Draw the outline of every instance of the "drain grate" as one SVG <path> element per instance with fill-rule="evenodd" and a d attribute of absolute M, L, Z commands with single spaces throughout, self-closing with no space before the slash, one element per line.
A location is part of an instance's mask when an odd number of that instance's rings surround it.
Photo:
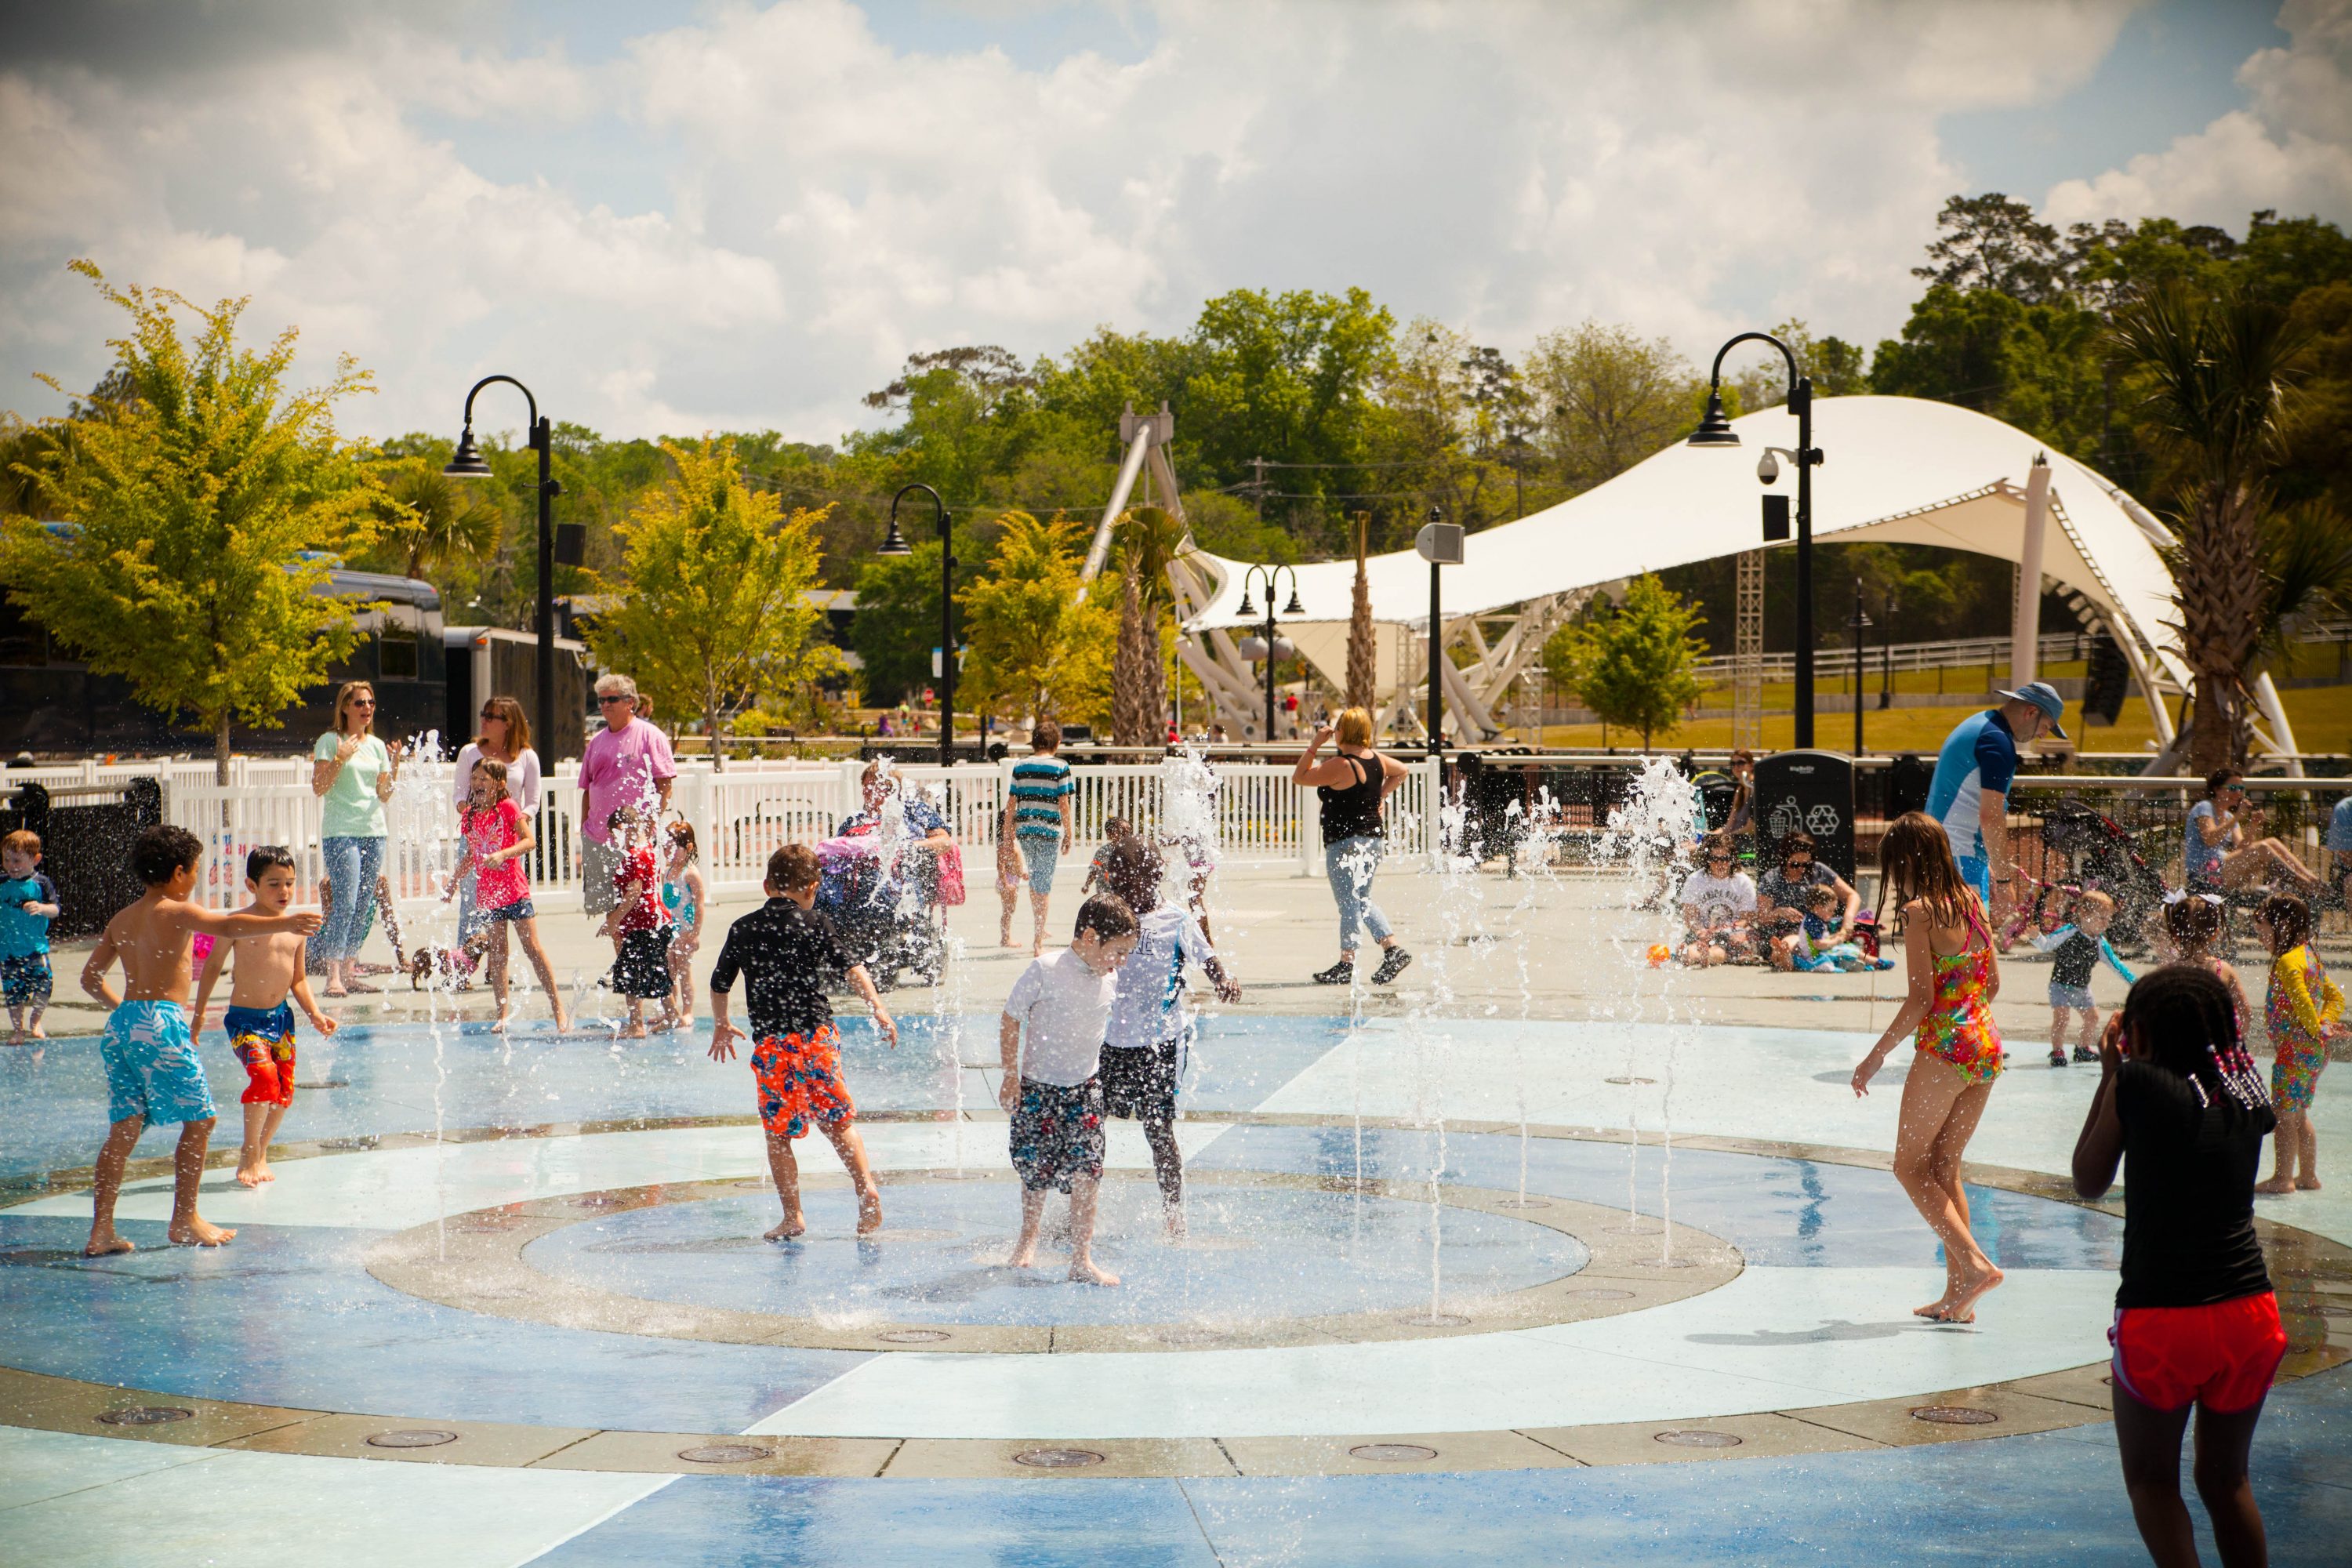
<path fill-rule="evenodd" d="M 1551 1206 L 1549 1200 L 1538 1198 L 1514 1198 L 1501 1201 L 1497 1206 L 1502 1208 L 1517 1210 L 1535 1209 Z"/>
<path fill-rule="evenodd" d="M 1689 1428 L 1661 1431 L 1654 1435 L 1654 1442 L 1678 1447 L 1717 1449 L 1740 1446 L 1743 1439 L 1734 1434 L 1706 1429 Z"/>
<path fill-rule="evenodd" d="M 395 1429 L 372 1435 L 365 1440 L 369 1446 L 390 1449 L 410 1449 L 442 1446 L 457 1440 L 458 1434 L 450 1431 L 433 1429 Z"/>
<path fill-rule="evenodd" d="M 612 1194 L 591 1194 L 572 1200 L 572 1206 L 587 1209 L 603 1209 L 622 1206 L 630 1200 Z"/>
<path fill-rule="evenodd" d="M 773 1451 L 765 1447 L 744 1444 L 714 1444 L 691 1447 L 677 1452 L 677 1458 L 698 1464 L 740 1464 L 764 1460 L 772 1458 Z"/>
<path fill-rule="evenodd" d="M 1928 1405 L 1912 1408 L 1909 1413 L 1914 1419 L 1931 1424 L 1966 1426 L 1990 1424 L 1997 1422 L 1999 1418 L 1995 1413 L 1979 1408 L 1963 1406 Z"/>
<path fill-rule="evenodd" d="M 1026 1467 L 1044 1469 L 1080 1468 L 1102 1464 L 1105 1457 L 1101 1453 L 1082 1448 L 1047 1447 L 1022 1451 L 1013 1456 L 1014 1462 Z"/>
<path fill-rule="evenodd" d="M 1466 1327 L 1471 1321 L 1466 1317 L 1455 1314 L 1440 1312 L 1417 1314 L 1402 1318 L 1398 1321 L 1411 1326 L 1438 1328 Z"/>
<path fill-rule="evenodd" d="M 1563 1293 L 1567 1299 L 1596 1300 L 1612 1300 L 1632 1299 L 1634 1293 L 1622 1289 L 1595 1287 L 1575 1289 Z"/>
<path fill-rule="evenodd" d="M 97 1415 L 96 1421 L 110 1426 L 139 1426 L 163 1425 L 194 1418 L 194 1412 L 187 1408 L 163 1406 L 142 1406 L 111 1410 Z"/>
<path fill-rule="evenodd" d="M 1657 1080 L 1652 1078 L 1640 1076 L 1612 1076 L 1605 1079 L 1604 1082 L 1612 1085 L 1625 1086 L 1654 1085 Z"/>
<path fill-rule="evenodd" d="M 1402 1443 L 1371 1443 L 1352 1447 L 1348 1450 L 1351 1458 L 1376 1463 L 1407 1463 L 1424 1462 L 1438 1458 L 1438 1451 L 1424 1446 Z"/>
<path fill-rule="evenodd" d="M 886 1342 L 916 1344 L 940 1342 L 952 1338 L 949 1331 L 933 1329 L 910 1328 L 884 1331 L 875 1337 Z"/>
<path fill-rule="evenodd" d="M 312 1081 L 299 1081 L 295 1086 L 297 1089 L 316 1091 L 341 1089 L 349 1087 L 349 1081 L 341 1079 L 327 1079 Z"/>

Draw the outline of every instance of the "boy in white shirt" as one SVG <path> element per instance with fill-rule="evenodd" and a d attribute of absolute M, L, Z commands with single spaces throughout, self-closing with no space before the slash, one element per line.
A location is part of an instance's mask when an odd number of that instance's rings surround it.
<path fill-rule="evenodd" d="M 1181 1159 L 1173 1128 L 1175 1100 L 1193 1028 L 1185 973 L 1188 964 L 1203 970 L 1227 1004 L 1239 1000 L 1240 987 L 1224 970 L 1190 911 L 1161 900 L 1165 867 L 1160 852 L 1137 836 L 1108 846 L 1100 859 L 1104 886 L 1138 913 L 1138 945 L 1118 971 L 1101 1066 L 1106 1115 L 1140 1121 L 1152 1155 L 1169 1237 L 1184 1236 Z"/>
<path fill-rule="evenodd" d="M 1703 847 L 1704 865 L 1686 880 L 1678 899 L 1687 937 L 1681 956 L 1685 965 L 1705 967 L 1748 956 L 1754 952 L 1753 924 L 1759 902 L 1754 884 L 1744 871 L 1738 870 L 1733 847 L 1727 835 L 1710 835 Z"/>
<path fill-rule="evenodd" d="M 1104 1153 L 1101 1051 L 1114 996 L 1116 973 L 1136 944 L 1136 920 L 1128 904 L 1113 896 L 1088 899 L 1078 910 L 1072 946 L 1035 957 L 1015 983 L 1001 1019 L 1001 1104 L 1009 1116 L 1011 1159 L 1023 1182 L 1021 1232 L 1009 1266 L 1033 1267 L 1047 1192 L 1056 1189 L 1071 1194 L 1071 1279 L 1109 1287 L 1120 1281 L 1092 1260 L 1091 1248 Z"/>

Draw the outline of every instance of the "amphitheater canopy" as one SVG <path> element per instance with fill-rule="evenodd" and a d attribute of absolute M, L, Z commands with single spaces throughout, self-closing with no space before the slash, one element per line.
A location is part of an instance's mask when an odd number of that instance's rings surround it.
<path fill-rule="evenodd" d="M 1797 420 L 1780 407 L 1736 420 L 1740 448 L 1668 447 L 1601 486 L 1530 516 L 1470 535 L 1463 565 L 1444 568 L 1443 612 L 1452 620 L 1760 546 L 1759 460 L 1767 447 L 1794 447 Z M 1858 396 L 1816 400 L 1815 443 L 1826 456 L 1815 477 L 1814 538 L 1933 544 L 2018 562 L 2025 531 L 2025 485 L 2041 441 L 2000 421 L 1949 404 L 1902 397 Z M 2164 648 L 2171 579 L 2157 551 L 2161 527 L 2108 479 L 2062 454 L 2051 452 L 2052 501 L 2043 574 L 2086 597 L 2115 629 L 2127 630 L 2179 679 L 2188 673 Z M 1419 626 L 1427 619 L 1428 565 L 1410 550 L 1372 557 L 1367 569 L 1374 619 Z M 1344 622 L 1350 612 L 1354 563 L 1345 560 L 1298 567 L 1302 615 L 1285 621 Z M 1187 628 L 1201 631 L 1249 625 L 1236 611 L 1245 563 L 1211 556 L 1218 590 Z M 1784 461 L 1776 492 L 1793 496 L 1794 468 Z"/>

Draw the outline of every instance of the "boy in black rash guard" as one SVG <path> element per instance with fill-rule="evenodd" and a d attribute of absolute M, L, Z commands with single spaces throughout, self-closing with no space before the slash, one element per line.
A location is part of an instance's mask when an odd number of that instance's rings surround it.
<path fill-rule="evenodd" d="M 811 847 L 793 844 L 771 855 L 764 885 L 769 902 L 733 923 L 711 973 L 712 1060 L 732 1060 L 735 1040 L 749 1038 L 771 1171 L 782 1205 L 783 1219 L 762 1238 L 780 1242 L 805 1232 L 793 1142 L 816 1124 L 834 1145 L 855 1185 L 859 1200 L 858 1235 L 870 1235 L 882 1225 L 879 1197 L 854 1119 L 855 1107 L 841 1079 L 837 1035 L 825 986 L 831 976 L 843 973 L 872 1010 L 876 1025 L 895 1049 L 898 1031 L 864 968 L 851 960 L 828 918 L 812 910 L 820 875 L 818 857 Z M 730 1021 L 730 993 L 739 973 L 746 978 L 749 1036 Z"/>
<path fill-rule="evenodd" d="M 2105 934 L 2113 921 L 2116 906 L 2109 895 L 2095 890 L 2084 893 L 2076 903 L 2074 921 L 2047 935 L 2034 938 L 2032 945 L 2053 957 L 2048 995 L 2053 1015 L 2049 1063 L 2055 1068 L 2069 1065 L 2063 1045 L 2070 1010 L 2080 1010 L 2081 1021 L 2073 1059 L 2077 1063 L 2098 1060 L 2093 1043 L 2099 1034 L 2097 1008 L 2088 984 L 2096 963 L 2104 960 L 2128 986 L 2137 978 L 2116 955 Z"/>
<path fill-rule="evenodd" d="M 2264 1082 L 2242 1043 L 2229 987 L 2205 968 L 2174 963 L 2140 978 L 2101 1042 L 2102 1078 L 2073 1158 L 2074 1188 L 2085 1200 L 2103 1196 L 2126 1162 L 2125 1237 L 2115 1325 L 2112 1394 L 2117 1446 L 2137 1524 L 2154 1560 L 2164 1566 L 2198 1563 L 2192 1523 L 2179 1494 L 2180 1445 L 2193 1406 L 2197 1416 L 2195 1482 L 2209 1512 L 2222 1563 L 2232 1567 L 2266 1562 L 2265 1531 L 2247 1477 L 2251 1443 L 2268 1389 L 2288 1343 L 2252 1222 L 2253 1184 L 2263 1140 L 2276 1125 Z"/>

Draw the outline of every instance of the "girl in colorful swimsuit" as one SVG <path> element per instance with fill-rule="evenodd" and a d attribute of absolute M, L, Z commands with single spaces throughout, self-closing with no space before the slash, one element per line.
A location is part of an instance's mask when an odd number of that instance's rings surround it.
<path fill-rule="evenodd" d="M 667 954 L 673 983 L 679 1026 L 690 1030 L 693 1022 L 692 955 L 698 950 L 704 909 L 708 901 L 705 881 L 697 863 L 699 847 L 692 825 L 676 821 L 666 829 L 669 854 L 660 889 L 660 898 L 670 921 L 673 934 Z"/>
<path fill-rule="evenodd" d="M 2327 1040 L 2343 1032 L 2344 997 L 2310 947 L 2311 918 L 2308 904 L 2294 895 L 2272 894 L 2257 911 L 2257 929 L 2273 955 L 2266 1000 L 2266 1023 L 2274 1055 L 2271 1089 L 2277 1121 L 2272 1176 L 2253 1190 L 2273 1196 L 2322 1186 L 2315 1170 L 2315 1135 L 2309 1111 L 2319 1076 L 2327 1062 Z"/>
<path fill-rule="evenodd" d="M 2074 1186 L 2085 1201 L 2105 1196 L 2124 1164 L 2125 1225 L 2111 1373 L 2115 1436 L 2136 1521 L 2153 1560 L 2165 1564 L 2199 1562 L 2192 1521 L 2180 1495 L 2181 1444 L 2193 1408 L 2196 1421 L 2194 1475 L 2224 1564 L 2266 1562 L 2264 1529 L 2247 1475 L 2251 1444 L 2267 1392 L 2288 1343 L 2253 1224 L 2253 1186 L 2263 1137 L 2277 1124 L 2257 1067 L 2243 1047 L 2229 988 L 2207 968 L 2175 963 L 2142 976 L 2108 1027 L 2101 1046 L 2102 1078 L 2073 1156 Z"/>
<path fill-rule="evenodd" d="M 2162 914 L 2164 930 L 2175 952 L 2174 962 L 2203 969 L 2220 978 L 2231 996 L 2234 1019 L 2242 1040 L 2246 1036 L 2247 1005 L 2240 976 L 2232 965 L 2210 951 L 2221 937 L 2225 923 L 2225 906 L 2220 894 L 2172 892 L 2166 895 Z"/>
<path fill-rule="evenodd" d="M 1948 1283 L 1943 1296 L 1914 1311 L 1939 1322 L 1971 1323 L 1975 1303 L 2004 1278 L 1973 1237 L 1962 1173 L 1962 1158 L 2005 1060 L 1990 1009 L 2000 982 L 1991 933 L 1978 896 L 1961 878 L 1941 825 L 1916 811 L 1892 824 L 1881 846 L 1882 892 L 1894 891 L 1905 920 L 1908 994 L 1891 1024 L 1853 1074 L 1852 1086 L 1860 1097 L 1898 1041 L 1916 1027 L 1916 1055 L 1904 1083 L 1893 1173 L 1944 1247 Z"/>

